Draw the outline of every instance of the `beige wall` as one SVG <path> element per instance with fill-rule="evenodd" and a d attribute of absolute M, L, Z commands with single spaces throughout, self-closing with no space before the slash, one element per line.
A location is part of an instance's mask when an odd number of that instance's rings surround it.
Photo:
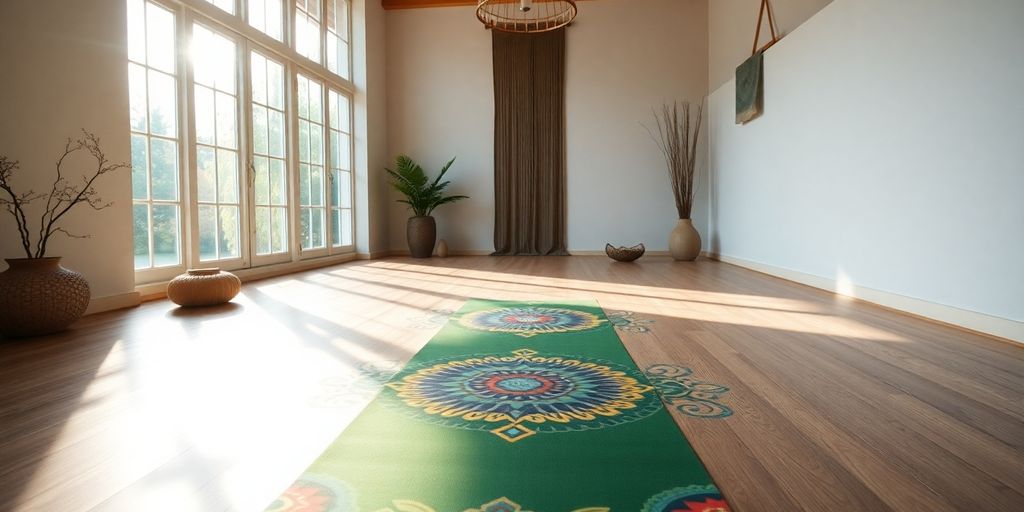
<path fill-rule="evenodd" d="M 0 153 L 21 161 L 22 168 L 15 183 L 20 190 L 48 191 L 54 177 L 54 163 L 63 151 L 65 138 L 78 136 L 83 127 L 99 136 L 108 158 L 114 161 L 130 161 L 127 87 L 125 3 L 100 0 L 63 1 L 57 0 L 19 0 L 0 2 L 0 67 L 4 74 L 0 106 Z M 96 212 L 83 205 L 70 212 L 64 225 L 70 232 L 92 235 L 90 239 L 74 240 L 58 235 L 53 238 L 47 255 L 64 256 L 64 265 L 80 272 L 89 280 L 94 298 L 134 292 L 131 225 L 131 176 L 127 169 L 117 174 L 106 176 L 95 186 L 102 197 L 115 203 L 111 208 Z M 13 219 L 5 212 L 0 212 L 0 257 L 24 257 Z M 73 162 L 73 176 L 80 176 L 91 162 L 86 158 Z M 29 211 L 35 226 L 42 211 L 42 205 Z"/>
<path fill-rule="evenodd" d="M 750 56 L 761 0 L 710 0 L 708 21 L 709 25 L 709 75 L 710 91 L 715 90 L 735 75 L 735 67 Z M 783 35 L 787 35 L 833 0 L 771 0 L 777 31 Z M 762 29 L 761 45 L 771 40 L 766 20 Z"/>
<path fill-rule="evenodd" d="M 580 13 L 567 35 L 567 135 L 569 250 L 602 250 L 606 241 L 622 244 L 644 243 L 652 250 L 666 250 L 668 234 L 675 223 L 675 212 L 662 157 L 642 124 L 651 122 L 651 108 L 674 99 L 700 99 L 707 92 L 707 0 L 605 0 L 579 3 Z M 452 155 L 459 158 L 450 174 L 453 191 L 469 195 L 473 198 L 438 210 L 439 233 L 456 250 L 493 251 L 493 90 L 490 34 L 475 19 L 473 6 L 389 11 L 387 17 L 388 145 L 391 157 L 406 152 L 434 173 Z M 408 214 L 402 205 L 391 203 L 390 246 L 396 250 L 405 248 L 405 224 Z"/>
<path fill-rule="evenodd" d="M 364 254 L 372 254 L 387 250 L 387 205 L 388 193 L 385 180 L 380 171 L 387 162 L 387 109 L 385 13 L 379 1 L 353 2 L 353 15 L 355 20 L 365 19 L 365 24 L 353 23 L 353 80 L 358 90 L 355 104 L 356 140 L 356 218 L 357 252 Z"/>

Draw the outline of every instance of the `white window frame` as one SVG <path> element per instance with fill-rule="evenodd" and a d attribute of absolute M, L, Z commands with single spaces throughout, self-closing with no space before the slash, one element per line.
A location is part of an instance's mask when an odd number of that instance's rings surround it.
<path fill-rule="evenodd" d="M 231 270 L 298 261 L 333 255 L 354 253 L 358 224 L 355 186 L 358 160 L 355 156 L 355 100 L 357 89 L 351 78 L 353 71 L 353 2 L 348 2 L 348 78 L 329 71 L 326 65 L 327 26 L 326 19 L 326 0 L 321 0 L 320 51 L 321 62 L 313 62 L 295 51 L 295 1 L 283 1 L 281 42 L 248 24 L 248 0 L 234 0 L 234 15 L 226 12 L 206 0 L 147 0 L 174 12 L 176 27 L 176 65 L 177 89 L 180 217 L 179 221 L 180 265 L 135 271 L 137 285 L 165 281 L 189 267 L 215 266 Z M 193 68 L 188 50 L 191 41 L 192 27 L 196 23 L 233 40 L 236 46 L 238 108 L 236 112 L 239 146 L 240 257 L 236 259 L 200 262 L 198 220 L 196 142 L 194 111 Z M 287 183 L 290 188 L 288 209 L 289 249 L 287 253 L 261 257 L 255 254 L 255 214 L 251 166 L 254 160 L 252 148 L 252 104 L 250 56 L 253 50 L 284 65 L 286 117 L 285 127 Z M 298 172 L 298 146 L 296 82 L 299 72 L 323 84 L 325 175 L 325 249 L 301 250 L 299 241 Z M 329 186 L 330 164 L 328 94 L 329 89 L 349 99 L 349 149 L 352 156 L 352 244 L 335 247 L 332 238 L 332 222 Z"/>

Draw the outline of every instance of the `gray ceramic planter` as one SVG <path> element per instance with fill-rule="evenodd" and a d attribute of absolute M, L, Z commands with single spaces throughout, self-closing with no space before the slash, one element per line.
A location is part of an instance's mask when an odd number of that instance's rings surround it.
<path fill-rule="evenodd" d="M 407 240 L 411 255 L 415 258 L 428 258 L 432 255 L 436 240 L 436 223 L 434 218 L 430 216 L 416 216 L 408 219 L 407 228 Z"/>

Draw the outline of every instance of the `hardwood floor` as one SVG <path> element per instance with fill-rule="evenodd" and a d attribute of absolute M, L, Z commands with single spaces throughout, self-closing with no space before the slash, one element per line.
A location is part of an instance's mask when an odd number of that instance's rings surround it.
<path fill-rule="evenodd" d="M 693 418 L 672 409 L 675 419 L 736 511 L 867 511 L 1024 511 L 1024 348 L 713 261 L 684 264 L 653 256 L 634 264 L 618 264 L 601 257 L 541 258 L 468 257 L 430 260 L 392 259 L 354 263 L 247 284 L 234 304 L 207 310 L 180 310 L 163 300 L 136 309 L 86 317 L 67 333 L 46 338 L 0 342 L 0 511 L 260 511 L 330 443 L 372 398 L 377 383 L 359 371 L 367 365 L 394 366 L 410 358 L 439 328 L 446 310 L 457 310 L 466 298 L 537 299 L 597 299 L 608 312 L 625 310 L 650 323 L 648 332 L 619 332 L 641 369 L 657 362 L 691 367 L 696 378 L 731 388 L 721 401 L 735 412 L 721 419 Z"/>

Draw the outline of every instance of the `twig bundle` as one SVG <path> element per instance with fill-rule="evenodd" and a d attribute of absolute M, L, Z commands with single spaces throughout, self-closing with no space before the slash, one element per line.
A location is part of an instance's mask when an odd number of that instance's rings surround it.
<path fill-rule="evenodd" d="M 63 153 L 56 163 L 56 177 L 49 194 L 37 193 L 32 190 L 19 193 L 14 191 L 11 181 L 15 171 L 19 169 L 19 162 L 0 155 L 0 190 L 6 193 L 7 197 L 0 196 L 0 205 L 15 218 L 23 249 L 27 258 L 41 258 L 45 256 L 48 242 L 54 233 L 61 233 L 72 238 L 88 238 L 89 235 L 75 235 L 56 224 L 74 207 L 83 203 L 95 210 L 101 210 L 113 205 L 109 202 L 104 202 L 93 185 L 99 177 L 131 166 L 127 164 L 110 162 L 100 147 L 100 139 L 93 134 L 83 130 L 83 138 L 76 140 L 68 139 Z M 84 150 L 96 160 L 96 167 L 88 174 L 82 174 L 80 182 L 74 183 L 64 176 L 62 167 L 71 155 Z M 33 248 L 30 223 L 25 212 L 25 207 L 32 202 L 46 198 L 45 210 L 40 218 L 39 233 Z"/>
<path fill-rule="evenodd" d="M 657 130 L 657 135 L 649 127 L 648 130 L 662 152 L 666 160 L 676 207 L 680 219 L 691 219 L 695 188 L 697 146 L 702 122 L 703 104 L 697 104 L 695 119 L 692 118 L 690 101 L 663 105 L 661 112 L 654 111 Z"/>

